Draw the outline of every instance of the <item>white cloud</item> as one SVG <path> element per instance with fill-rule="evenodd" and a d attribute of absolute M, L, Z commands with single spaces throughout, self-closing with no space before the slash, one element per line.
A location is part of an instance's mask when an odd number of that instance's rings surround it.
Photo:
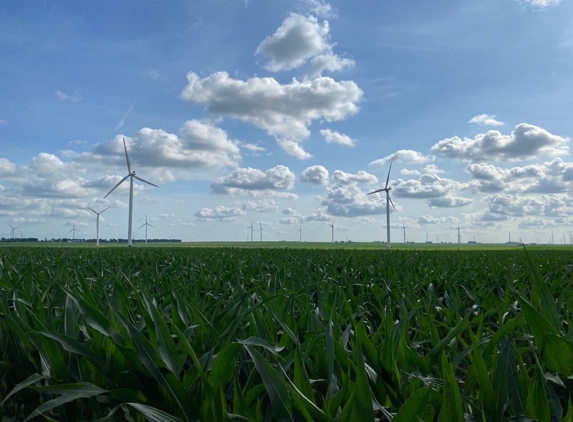
<path fill-rule="evenodd" d="M 535 9 L 544 9 L 551 6 L 555 6 L 561 3 L 562 0 L 522 0 L 529 4 Z"/>
<path fill-rule="evenodd" d="M 413 179 L 405 181 L 401 179 L 396 180 L 392 186 L 393 192 L 396 197 L 425 199 L 438 198 L 445 196 L 451 192 L 463 188 L 463 185 L 453 180 L 440 177 L 434 174 L 424 174 L 417 180 Z"/>
<path fill-rule="evenodd" d="M 481 126 L 502 126 L 505 124 L 504 123 L 495 119 L 496 115 L 480 114 L 482 115 L 477 115 L 468 121 L 468 123 L 473 123 L 477 124 Z"/>
<path fill-rule="evenodd" d="M 319 76 L 326 70 L 331 72 L 338 71 L 354 65 L 354 60 L 340 57 L 332 52 L 334 45 L 330 41 L 329 33 L 330 29 L 327 20 L 320 24 L 314 16 L 304 16 L 293 13 L 284 20 L 282 24 L 273 35 L 268 37 L 258 45 L 256 53 L 264 56 L 270 59 L 266 66 L 267 70 L 274 72 L 298 68 L 304 65 L 310 60 L 312 64 L 306 75 L 311 78 Z M 323 6 L 322 10 L 327 11 Z"/>
<path fill-rule="evenodd" d="M 60 100 L 65 101 L 63 100 L 68 100 L 75 103 L 75 102 L 79 102 L 82 98 L 80 94 L 76 92 L 73 93 L 75 94 L 69 95 L 61 91 L 56 91 L 55 94 Z"/>
<path fill-rule="evenodd" d="M 288 207 L 288 208 L 283 209 L 282 214 L 289 215 L 297 215 L 297 211 L 292 208 Z"/>
<path fill-rule="evenodd" d="M 250 210 L 258 212 L 277 212 L 279 209 L 279 205 L 277 201 L 273 200 L 259 200 L 255 201 L 249 201 L 243 205 L 242 210 Z"/>
<path fill-rule="evenodd" d="M 355 174 L 350 173 L 346 173 L 340 170 L 336 170 L 333 174 L 333 179 L 335 183 L 339 185 L 364 184 L 369 184 L 378 183 L 378 178 L 375 176 L 364 171 L 360 171 Z"/>
<path fill-rule="evenodd" d="M 307 168 L 302 172 L 301 177 L 301 181 L 304 183 L 309 183 L 317 185 L 327 185 L 329 182 L 329 174 L 328 170 L 324 167 L 320 165 L 316 165 Z"/>
<path fill-rule="evenodd" d="M 279 223 L 282 224 L 290 224 L 288 225 L 299 224 L 301 221 L 301 219 L 293 217 L 284 217 L 286 218 L 282 218 Z"/>
<path fill-rule="evenodd" d="M 290 171 L 288 167 L 282 165 L 278 165 L 264 172 L 258 169 L 250 168 L 239 168 L 235 170 L 229 175 L 218 179 L 211 184 L 212 192 L 216 194 L 255 194 L 269 194 L 268 196 L 282 197 L 294 196 L 286 192 L 294 187 L 295 175 Z M 273 196 L 273 192 L 280 194 Z M 279 195 L 283 193 L 287 193 L 289 195 Z"/>
<path fill-rule="evenodd" d="M 429 215 L 421 215 L 418 219 L 418 223 L 423 225 L 436 224 L 457 223 L 458 223 L 458 219 L 454 217 L 441 217 L 437 218 Z"/>
<path fill-rule="evenodd" d="M 356 146 L 355 145 L 355 141 L 346 135 L 340 133 L 335 131 L 331 131 L 330 129 L 324 129 L 319 132 L 324 136 L 327 143 L 335 143 L 352 147 Z"/>
<path fill-rule="evenodd" d="M 217 206 L 215 209 L 203 208 L 195 213 L 194 216 L 200 221 L 210 221 L 215 220 L 227 222 L 236 221 L 235 217 L 240 216 L 246 215 L 246 213 L 240 209 L 235 207 L 231 208 L 226 207 L 222 206 Z"/>
<path fill-rule="evenodd" d="M 408 176 L 420 176 L 421 174 L 421 172 L 417 170 L 400 169 L 402 170 L 399 172 L 403 175 Z"/>
<path fill-rule="evenodd" d="M 257 153 L 266 151 L 266 149 L 255 144 L 249 143 L 245 143 L 247 144 L 242 143 L 240 146 L 248 150 L 252 153 Z"/>
<path fill-rule="evenodd" d="M 442 197 L 429 199 L 427 203 L 430 208 L 454 208 L 467 206 L 473 203 L 472 199 L 468 198 L 453 196 L 446 196 Z"/>
<path fill-rule="evenodd" d="M 370 165 L 383 165 L 389 162 L 397 161 L 407 163 L 422 163 L 426 162 L 430 159 L 417 151 L 411 150 L 400 150 L 396 152 L 381 159 L 376 160 L 370 163 Z"/>
<path fill-rule="evenodd" d="M 134 167 L 143 167 L 159 169 L 159 174 L 153 174 L 160 177 L 159 181 L 175 181 L 174 170 L 188 170 L 228 166 L 235 167 L 240 160 L 238 142 L 229 139 L 225 131 L 208 123 L 195 120 L 186 121 L 181 130 L 179 136 L 157 129 L 143 128 L 132 138 L 117 135 L 114 140 L 99 145 L 91 152 L 80 154 L 75 161 L 87 164 L 102 162 L 125 168 L 125 156 L 123 142 L 124 137 L 127 145 L 130 159 Z"/>
<path fill-rule="evenodd" d="M 573 201 L 566 195 L 561 194 L 551 195 L 538 195 L 534 196 L 528 195 L 513 195 L 504 193 L 487 196 L 483 199 L 488 205 L 481 220 L 489 220 L 493 219 L 497 221 L 507 219 L 511 217 L 536 216 L 570 216 L 573 212 Z"/>
<path fill-rule="evenodd" d="M 322 211 L 318 211 L 313 213 L 312 213 L 302 217 L 302 221 L 306 223 L 311 222 L 328 222 L 332 221 L 332 217 L 326 214 Z"/>
<path fill-rule="evenodd" d="M 336 15 L 332 8 L 330 4 L 321 0 L 304 0 L 304 1 L 311 12 L 312 13 L 317 16 L 328 17 L 333 17 Z"/>
<path fill-rule="evenodd" d="M 321 77 L 311 80 L 298 81 L 294 79 L 289 85 L 282 85 L 273 78 L 264 78 L 254 77 L 244 81 L 231 78 L 226 72 L 218 72 L 202 79 L 192 71 L 187 74 L 188 83 L 181 95 L 183 99 L 195 104 L 204 104 L 208 112 L 236 118 L 251 123 L 277 138 L 278 143 L 288 153 L 301 159 L 310 158 L 309 154 L 298 144 L 310 135 L 308 127 L 314 120 L 336 121 L 341 120 L 358 111 L 357 103 L 361 98 L 363 93 L 356 83 L 349 81 L 337 82 L 327 77 Z"/>
<path fill-rule="evenodd" d="M 373 215 L 386 213 L 386 202 L 385 198 L 377 195 L 371 195 L 369 196 L 358 187 L 354 185 L 337 185 L 326 189 L 326 195 L 321 204 L 326 207 L 326 212 L 330 215 L 335 216 L 352 217 Z"/>
<path fill-rule="evenodd" d="M 445 171 L 441 169 L 440 169 L 434 164 L 428 164 L 430 165 L 426 165 L 423 170 L 427 173 L 430 174 L 435 174 L 444 173 Z"/>
<path fill-rule="evenodd" d="M 564 145 L 569 142 L 569 139 L 552 134 L 541 128 L 523 123 L 516 126 L 515 130 L 509 135 L 503 135 L 499 131 L 491 130 L 484 134 L 477 135 L 474 139 L 461 139 L 457 136 L 440 141 L 431 148 L 431 152 L 436 156 L 453 159 L 459 159 L 471 162 L 496 161 L 507 161 L 524 160 L 541 157 L 554 157 L 568 154 L 568 146 Z"/>

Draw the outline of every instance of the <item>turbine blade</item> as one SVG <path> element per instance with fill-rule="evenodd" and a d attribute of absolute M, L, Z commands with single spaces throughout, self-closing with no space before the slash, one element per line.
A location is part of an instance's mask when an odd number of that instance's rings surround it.
<path fill-rule="evenodd" d="M 140 181 L 156 187 L 158 187 L 158 186 L 139 177 L 135 175 L 132 176 Z"/>
<path fill-rule="evenodd" d="M 397 212 L 397 210 L 394 204 L 389 196 L 388 195 L 388 199 L 390 203 L 396 212 Z"/>
<path fill-rule="evenodd" d="M 154 226 L 150 224 L 147 224 L 148 226 L 154 228 Z"/>
<path fill-rule="evenodd" d="M 123 141 L 124 147 L 126 158 L 128 170 L 129 173 L 131 173 L 131 169 L 130 162 L 128 155 L 125 139 L 126 138 L 122 137 Z"/>
<path fill-rule="evenodd" d="M 144 224 L 140 226 L 139 229 L 145 226 L 147 224 Z"/>
<path fill-rule="evenodd" d="M 110 194 L 122 183 L 129 177 L 130 177 L 131 174 L 129 174 L 126 176 L 117 183 L 104 197 L 104 199 Z"/>
<path fill-rule="evenodd" d="M 97 215 L 98 213 L 94 210 L 88 206 L 86 204 L 86 208 L 87 208 L 93 212 Z"/>
<path fill-rule="evenodd" d="M 371 195 L 372 194 L 381 192 L 385 190 L 386 189 L 379 189 L 372 192 L 366 194 L 368 195 Z"/>
<path fill-rule="evenodd" d="M 98 214 L 100 214 L 109 209 L 111 207 L 108 207 L 103 210 L 99 212 L 101 213 Z"/>
<path fill-rule="evenodd" d="M 388 186 L 390 174 L 391 169 L 393 161 L 392 163 L 391 161 L 388 174 L 385 187 L 386 189 Z"/>

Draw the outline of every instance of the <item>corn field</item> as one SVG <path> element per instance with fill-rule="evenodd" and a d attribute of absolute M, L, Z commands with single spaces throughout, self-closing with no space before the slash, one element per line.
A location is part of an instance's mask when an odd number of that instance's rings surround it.
<path fill-rule="evenodd" d="M 565 251 L 393 251 L 203 248 L 89 249 L 0 248 L 0 415 L 3 421 L 47 420 L 52 421 L 330 421 L 573 421 L 573 330 L 572 253 Z"/>

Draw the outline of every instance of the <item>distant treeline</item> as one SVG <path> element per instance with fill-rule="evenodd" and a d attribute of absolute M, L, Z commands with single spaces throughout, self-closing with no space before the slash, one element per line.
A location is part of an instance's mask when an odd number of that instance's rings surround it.
<path fill-rule="evenodd" d="M 41 240 L 37 238 L 14 238 L 16 239 L 0 237 L 0 242 L 14 243 L 25 242 L 40 242 L 83 243 L 96 243 L 96 239 L 80 239 L 60 238 L 56 238 Z M 148 239 L 146 243 L 173 243 L 182 242 L 182 239 Z M 100 243 L 127 243 L 127 239 L 99 239 Z M 145 243 L 145 239 L 133 239 L 133 243 Z"/>

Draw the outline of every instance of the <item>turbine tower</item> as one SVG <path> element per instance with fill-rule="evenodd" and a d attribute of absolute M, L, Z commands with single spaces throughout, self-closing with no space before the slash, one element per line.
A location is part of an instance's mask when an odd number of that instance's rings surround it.
<path fill-rule="evenodd" d="M 302 223 L 300 224 L 299 235 L 299 242 L 302 242 Z"/>
<path fill-rule="evenodd" d="M 332 245 L 334 242 L 334 222 L 330 223 L 327 225 L 331 226 L 332 238 Z"/>
<path fill-rule="evenodd" d="M 457 232 L 458 242 L 458 246 L 460 245 L 461 241 L 460 228 L 458 223 Z"/>
<path fill-rule="evenodd" d="M 406 244 L 406 228 L 403 221 L 403 225 L 402 229 L 404 233 L 404 244 Z"/>
<path fill-rule="evenodd" d="M 19 228 L 18 227 L 14 227 L 9 224 L 8 224 L 11 228 L 11 236 L 14 241 L 15 239 L 15 230 Z"/>
<path fill-rule="evenodd" d="M 253 242 L 253 230 L 254 232 L 253 223 L 255 222 L 252 222 L 250 226 L 247 227 L 247 229 L 250 229 L 250 233 L 251 233 L 250 237 L 250 241 Z M 248 235 L 247 238 L 248 240 Z"/>
<path fill-rule="evenodd" d="M 390 203 L 396 212 L 397 211 L 393 203 L 390 198 L 389 193 L 392 187 L 388 186 L 391 168 L 393 163 L 391 161 L 385 187 L 381 189 L 368 193 L 367 196 L 372 194 L 377 193 L 384 191 L 386 194 L 386 203 L 387 225 L 387 248 L 389 249 L 391 248 L 390 233 Z"/>
<path fill-rule="evenodd" d="M 258 231 L 259 233 L 260 231 L 260 242 L 262 242 L 263 238 L 263 233 L 264 229 L 262 227 L 262 223 L 260 223 L 260 227 Z"/>
<path fill-rule="evenodd" d="M 124 137 L 123 141 L 126 159 L 128 171 L 128 175 L 126 176 L 112 188 L 104 198 L 104 199 L 109 195 L 120 185 L 129 178 L 130 180 L 129 208 L 128 233 L 128 247 L 132 247 L 132 230 L 133 208 L 133 180 L 134 178 L 140 181 L 148 184 L 155 187 L 159 187 L 158 186 L 143 179 L 137 176 L 135 171 L 132 171 L 129 159 L 126 145 Z"/>
<path fill-rule="evenodd" d="M 68 233 L 68 235 L 71 231 L 72 232 L 73 238 L 74 241 L 75 239 L 75 234 L 76 230 L 78 232 L 80 231 L 77 229 L 75 229 L 75 224 L 73 221 L 73 227 Z"/>
<path fill-rule="evenodd" d="M 93 209 L 87 206 L 85 207 L 87 208 L 96 214 L 96 247 L 100 246 L 99 245 L 99 228 L 100 214 L 101 214 L 105 211 L 111 207 L 108 207 L 103 210 L 99 212 L 97 212 Z"/>
<path fill-rule="evenodd" d="M 148 226 L 153 228 L 155 227 L 148 223 L 147 219 L 147 215 L 145 213 L 145 223 L 138 228 L 141 228 L 145 226 L 145 244 L 147 244 L 147 238 L 148 230 Z"/>

